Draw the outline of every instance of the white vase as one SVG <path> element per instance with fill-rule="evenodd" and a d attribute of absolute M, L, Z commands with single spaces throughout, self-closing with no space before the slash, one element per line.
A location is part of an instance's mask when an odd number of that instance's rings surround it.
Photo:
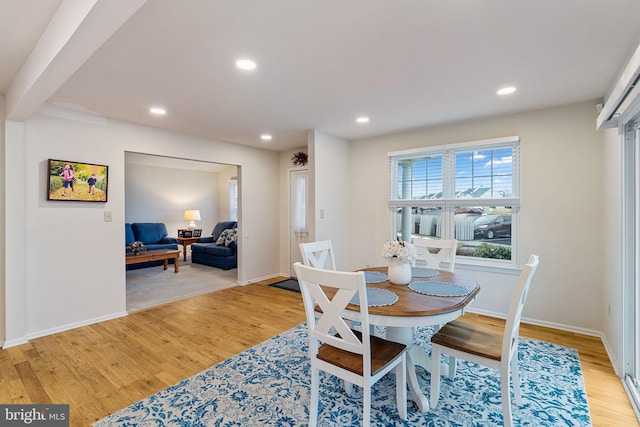
<path fill-rule="evenodd" d="M 398 258 L 390 258 L 390 264 L 388 268 L 388 275 L 389 281 L 393 284 L 405 285 L 409 283 L 411 279 L 412 275 L 411 267 L 409 262 L 402 260 Z"/>

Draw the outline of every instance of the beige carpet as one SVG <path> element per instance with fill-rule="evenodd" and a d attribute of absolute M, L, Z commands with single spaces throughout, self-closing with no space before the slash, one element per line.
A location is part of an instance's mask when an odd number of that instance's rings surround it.
<path fill-rule="evenodd" d="M 127 311 L 131 312 L 158 305 L 230 287 L 237 284 L 237 269 L 225 270 L 200 264 L 192 264 L 189 257 L 185 263 L 180 258 L 179 272 L 175 274 L 173 264 L 165 271 L 162 266 L 151 267 L 127 271 L 126 282 L 126 300 Z"/>

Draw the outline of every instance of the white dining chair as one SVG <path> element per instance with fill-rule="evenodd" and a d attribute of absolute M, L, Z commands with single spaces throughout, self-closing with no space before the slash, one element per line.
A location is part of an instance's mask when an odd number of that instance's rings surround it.
<path fill-rule="evenodd" d="M 468 322 L 457 320 L 448 323 L 432 336 L 432 360 L 430 408 L 435 408 L 439 400 L 440 388 L 440 354 L 449 355 L 449 378 L 453 380 L 456 370 L 456 362 L 458 358 L 489 367 L 500 371 L 501 396 L 504 425 L 508 427 L 512 426 L 512 418 L 510 394 L 510 371 L 512 379 L 516 404 L 522 405 L 518 361 L 518 339 L 521 315 L 530 285 L 531 280 L 537 268 L 539 261 L 539 256 L 531 255 L 527 263 L 523 268 L 512 297 L 504 331 L 499 332 Z"/>
<path fill-rule="evenodd" d="M 363 272 L 342 272 L 311 267 L 297 262 L 294 266 L 300 285 L 301 292 L 303 297 L 309 332 L 309 356 L 311 364 L 311 386 L 309 426 L 317 426 L 319 400 L 320 370 L 342 379 L 347 383 L 359 385 L 363 390 L 363 426 L 369 426 L 370 422 L 371 390 L 372 386 L 390 371 L 395 369 L 396 385 L 396 400 L 400 419 L 406 420 L 407 415 L 406 376 L 406 345 L 354 331 L 348 325 L 342 314 L 354 296 L 359 295 L 360 309 L 357 319 L 366 331 L 369 326 L 369 320 L 365 277 Z M 324 289 L 332 289 L 336 291 L 335 295 L 330 299 Z"/>
<path fill-rule="evenodd" d="M 416 260 L 415 265 L 418 265 L 420 260 L 424 262 L 428 268 L 437 269 L 442 269 L 450 272 L 454 272 L 457 248 L 458 241 L 454 239 L 450 240 L 439 239 L 413 238 L 413 243 L 416 248 Z M 441 265 L 444 263 L 448 264 L 446 268 Z"/>
<path fill-rule="evenodd" d="M 300 243 L 299 245 L 301 252 L 304 265 L 325 269 L 336 270 L 335 261 L 331 240 L 325 240 L 321 241 L 304 243 Z"/>

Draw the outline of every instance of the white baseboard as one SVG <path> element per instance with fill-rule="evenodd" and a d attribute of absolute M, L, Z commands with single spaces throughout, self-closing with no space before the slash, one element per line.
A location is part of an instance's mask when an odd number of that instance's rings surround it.
<path fill-rule="evenodd" d="M 277 274 L 268 275 L 260 277 L 247 280 L 242 282 L 238 282 L 239 285 L 246 285 L 262 281 L 264 280 L 268 280 L 273 278 L 282 277 L 289 277 L 289 275 L 284 273 L 275 273 Z"/>
<path fill-rule="evenodd" d="M 576 333 L 584 335 L 596 337 L 603 338 L 603 333 L 599 331 L 585 328 L 581 328 L 573 326 L 558 323 L 542 321 L 537 319 L 523 318 L 521 323 L 525 323 L 533 325 L 546 327 L 563 331 Z"/>
<path fill-rule="evenodd" d="M 523 323 L 551 328 L 569 332 L 577 333 L 585 335 L 598 337 L 602 339 L 603 337 L 603 333 L 599 331 L 562 324 L 523 317 L 520 321 Z M 473 313 L 501 319 L 506 319 L 505 314 L 473 308 L 470 308 L 465 311 Z"/>
<path fill-rule="evenodd" d="M 4 349 L 24 344 L 25 344 L 29 341 L 25 338 L 23 337 L 17 339 L 7 340 L 2 343 L 2 348 Z"/>
<path fill-rule="evenodd" d="M 5 341 L 2 346 L 2 348 L 8 348 L 27 343 L 29 340 L 62 332 L 77 328 L 118 318 L 123 317 L 129 314 L 125 311 L 95 318 L 80 322 L 68 324 L 57 327 L 28 334 L 22 338 Z"/>
<path fill-rule="evenodd" d="M 615 354 L 607 340 L 606 335 L 602 334 L 601 339 L 602 341 L 610 361 L 613 367 L 615 373 L 619 378 L 623 379 L 623 370 L 618 359 L 614 356 Z"/>

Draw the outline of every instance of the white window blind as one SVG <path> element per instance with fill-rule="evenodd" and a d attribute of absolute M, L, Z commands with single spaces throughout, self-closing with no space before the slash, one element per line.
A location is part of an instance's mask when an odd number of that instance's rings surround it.
<path fill-rule="evenodd" d="M 519 206 L 519 136 L 501 138 L 388 153 L 390 168 L 390 185 L 389 206 L 395 207 L 412 206 L 473 206 L 478 204 L 478 198 L 485 205 L 500 205 Z"/>
<path fill-rule="evenodd" d="M 230 216 L 230 220 L 234 221 L 238 221 L 238 194 L 237 179 L 232 179 L 229 183 L 229 198 Z"/>

